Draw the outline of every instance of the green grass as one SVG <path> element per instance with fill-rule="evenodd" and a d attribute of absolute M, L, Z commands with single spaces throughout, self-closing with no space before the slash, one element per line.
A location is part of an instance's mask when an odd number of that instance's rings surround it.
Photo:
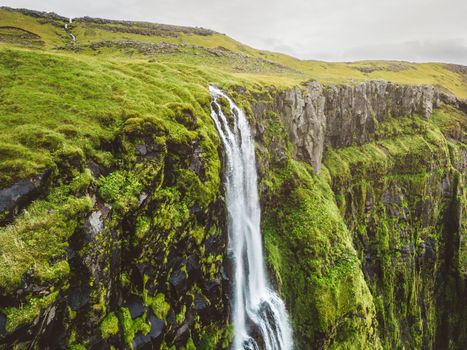
<path fill-rule="evenodd" d="M 227 86 L 242 81 L 214 70 L 205 70 L 180 63 L 164 63 L 101 61 L 97 58 L 86 56 L 54 55 L 37 51 L 2 49 L 0 53 L 0 94 L 2 101 L 0 108 L 0 130 L 2 137 L 0 144 L 0 187 L 4 188 L 23 178 L 29 177 L 43 172 L 58 161 L 63 151 L 72 148 L 86 157 L 91 157 L 105 163 L 112 161 L 108 152 L 102 150 L 101 145 L 110 141 L 125 123 L 129 127 L 149 118 L 176 137 L 189 134 L 178 127 L 175 114 L 187 106 L 194 108 L 193 112 L 208 124 L 213 123 L 206 112 L 209 101 L 208 84 L 212 82 Z M 213 137 L 214 130 L 209 129 L 209 137 Z M 244 80 L 246 85 L 252 85 Z"/>
<path fill-rule="evenodd" d="M 64 21 L 38 19 L 13 11 L 0 9 L 0 27 L 5 26 L 20 28 L 36 35 L 45 43 L 45 49 L 55 51 L 58 47 L 77 50 L 75 54 L 98 56 L 107 60 L 112 59 L 125 60 L 151 59 L 164 63 L 183 63 L 198 67 L 208 67 L 220 69 L 245 79 L 259 81 L 265 83 L 277 83 L 289 86 L 305 80 L 316 80 L 325 84 L 350 83 L 372 79 L 383 79 L 402 84 L 427 84 L 434 85 L 461 98 L 467 98 L 467 90 L 466 77 L 450 70 L 443 64 L 437 63 L 418 64 L 406 62 L 386 61 L 364 61 L 349 63 L 330 63 L 318 61 L 304 61 L 285 54 L 257 50 L 232 39 L 224 34 L 213 33 L 202 35 L 193 29 L 174 27 L 162 30 L 152 29 L 150 24 L 134 22 L 124 26 L 120 23 L 98 24 L 75 20 L 70 28 L 77 38 L 76 44 L 71 46 L 68 34 L 63 29 Z M 146 44 L 150 43 L 157 44 L 165 43 L 180 45 L 173 53 L 155 53 L 146 55 L 135 49 L 117 48 L 116 43 L 129 40 Z M 90 45 L 103 41 L 109 41 L 114 43 L 113 47 L 91 50 Z M 5 46 L 13 45 L 9 43 L 0 45 Z M 117 28 L 113 32 L 108 28 Z M 19 40 L 18 45 L 24 45 Z M 217 50 L 216 54 L 211 50 Z"/>
<path fill-rule="evenodd" d="M 427 171 L 432 165 L 443 166 L 444 161 L 449 158 L 448 144 L 442 132 L 433 121 L 429 121 L 417 116 L 390 119 L 380 124 L 376 133 L 372 136 L 373 140 L 360 146 L 353 146 L 335 149 L 331 149 L 325 154 L 323 162 L 330 174 L 335 185 L 349 184 L 350 181 L 372 178 L 388 174 L 415 174 Z"/>
<path fill-rule="evenodd" d="M 6 329 L 8 332 L 12 332 L 21 326 L 32 322 L 40 313 L 42 311 L 51 305 L 57 296 L 58 292 L 54 292 L 50 294 L 42 297 L 36 298 L 30 298 L 26 304 L 18 308 L 12 307 L 7 307 L 0 310 L 6 315 L 7 319 Z"/>
<path fill-rule="evenodd" d="M 308 346 L 341 349 L 380 348 L 379 341 L 375 336 L 373 300 L 363 277 L 358 259 L 349 233 L 335 203 L 333 193 L 323 177 L 314 176 L 308 165 L 291 160 L 288 166 L 279 171 L 269 172 L 272 197 L 268 201 L 263 214 L 263 229 L 266 250 L 268 254 L 268 264 L 275 273 L 281 294 L 285 297 L 291 315 L 293 327 L 300 348 Z"/>

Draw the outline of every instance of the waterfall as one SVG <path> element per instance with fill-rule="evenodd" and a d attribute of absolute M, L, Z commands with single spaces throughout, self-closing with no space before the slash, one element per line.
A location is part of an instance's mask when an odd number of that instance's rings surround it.
<path fill-rule="evenodd" d="M 232 262 L 233 270 L 232 317 L 234 329 L 233 350 L 287 350 L 293 348 L 291 330 L 283 301 L 279 297 L 269 285 L 264 265 L 262 242 L 260 227 L 260 210 L 257 186 L 257 177 L 255 155 L 255 145 L 250 132 L 250 128 L 245 114 L 232 100 L 216 87 L 210 86 L 209 90 L 212 96 L 211 114 L 225 149 L 225 181 L 226 203 L 228 214 L 228 253 Z M 223 97 L 230 104 L 230 115 L 224 115 L 218 97 Z"/>

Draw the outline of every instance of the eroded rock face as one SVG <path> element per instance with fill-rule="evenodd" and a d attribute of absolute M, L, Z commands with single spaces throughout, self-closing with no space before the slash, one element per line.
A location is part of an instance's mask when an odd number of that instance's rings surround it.
<path fill-rule="evenodd" d="M 41 175 L 27 179 L 21 180 L 7 188 L 0 190 L 0 221 L 2 220 L 2 216 L 9 216 L 7 214 L 16 215 L 20 209 L 21 209 L 31 201 L 35 199 L 41 192 L 41 190 L 45 183 L 48 177 L 48 174 L 41 174 Z"/>
<path fill-rule="evenodd" d="M 463 113 L 465 101 L 427 86 L 404 86 L 382 81 L 371 81 L 355 85 L 323 86 L 314 82 L 285 91 L 270 90 L 256 97 L 252 107 L 255 136 L 258 143 L 257 157 L 261 178 L 266 180 L 260 183 L 264 219 L 272 221 L 265 231 L 266 243 L 271 232 L 275 234 L 269 254 L 275 258 L 292 246 L 292 256 L 300 256 L 299 262 L 312 260 L 327 261 L 327 249 L 320 250 L 319 240 L 311 240 L 314 253 L 306 259 L 287 234 L 289 230 L 304 227 L 302 234 L 324 231 L 316 217 L 309 228 L 306 223 L 312 212 L 297 222 L 288 222 L 282 229 L 275 229 L 290 218 L 284 214 L 293 204 L 292 197 L 297 187 L 301 189 L 299 172 L 290 176 L 279 170 L 278 175 L 270 173 L 285 167 L 280 160 L 289 156 L 288 151 L 292 150 L 294 158 L 311 164 L 316 172 L 324 162 L 329 173 L 329 181 L 333 194 L 331 202 L 337 205 L 346 228 L 350 231 L 351 243 L 358 253 L 365 282 L 370 290 L 375 311 L 374 330 L 360 329 L 361 334 L 376 334 L 383 348 L 410 348 L 443 349 L 452 344 L 465 344 L 465 310 L 460 305 L 465 297 L 465 235 L 462 222 L 462 202 L 466 157 L 464 135 L 465 125 L 460 121 L 441 127 L 437 118 L 427 124 L 422 118 L 431 119 L 434 108 L 441 107 L 443 112 Z M 292 320 L 298 324 L 298 342 L 303 349 L 322 348 L 340 341 L 325 333 L 336 327 L 342 331 L 346 316 L 356 319 L 357 311 L 338 317 L 338 327 L 334 323 L 321 333 L 313 330 L 312 321 L 304 327 L 307 315 L 299 315 L 304 306 L 295 306 L 305 286 L 287 300 Z M 287 282 L 286 263 L 279 259 L 272 262 L 286 297 L 301 278 Z M 390 153 L 381 145 L 383 162 L 366 152 L 367 143 L 380 144 L 394 145 Z M 279 180 L 283 184 L 280 196 L 270 186 Z M 313 317 L 318 323 L 326 319 L 325 313 L 314 312 Z M 353 344 L 357 348 L 379 348 L 376 340 L 372 339 L 373 347 Z M 307 198 L 304 190 L 296 202 L 301 205 Z M 311 207 L 324 210 L 315 197 Z M 413 116 L 414 126 L 405 123 L 410 118 L 396 118 Z M 389 124 L 398 131 L 396 135 L 386 129 Z M 371 306 L 364 315 L 372 320 Z M 338 245 L 337 240 L 331 245 L 334 254 Z M 323 304 L 321 298 L 316 303 L 318 311 Z M 413 136 L 423 141 L 410 143 Z M 278 241 L 288 241 L 277 249 Z M 278 209 L 283 201 L 287 203 L 283 209 Z M 310 305 L 315 301 L 309 292 Z M 408 152 L 398 152 L 406 146 Z M 318 299 L 326 293 L 317 293 Z M 344 241 L 344 233 L 338 238 Z M 346 281 L 345 287 L 353 286 Z"/>
<path fill-rule="evenodd" d="M 377 124 L 391 117 L 397 117 L 415 114 L 419 114 L 428 119 L 432 115 L 433 106 L 437 104 L 439 93 L 432 86 L 408 86 L 395 84 L 384 81 L 369 81 L 354 85 L 323 86 L 315 82 L 309 83 L 303 88 L 296 87 L 280 94 L 276 97 L 276 109 L 287 128 L 290 140 L 296 147 L 296 157 L 311 163 L 316 171 L 320 170 L 323 153 L 326 147 L 343 147 L 355 144 L 362 144 L 369 141 L 376 128 Z"/>

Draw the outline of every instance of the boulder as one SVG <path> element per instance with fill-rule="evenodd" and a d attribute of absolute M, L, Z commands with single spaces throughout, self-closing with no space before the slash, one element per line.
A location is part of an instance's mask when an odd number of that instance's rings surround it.
<path fill-rule="evenodd" d="M 19 181 L 7 188 L 0 190 L 0 213 L 7 212 L 11 212 L 15 214 L 23 207 L 33 200 L 40 194 L 40 190 L 46 179 L 46 175 L 44 174 L 32 178 Z"/>

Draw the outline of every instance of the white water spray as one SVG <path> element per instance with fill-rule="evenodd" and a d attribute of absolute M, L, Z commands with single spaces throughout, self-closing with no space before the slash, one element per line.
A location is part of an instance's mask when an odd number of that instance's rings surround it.
<path fill-rule="evenodd" d="M 226 202 L 228 213 L 228 232 L 229 236 L 228 249 L 233 265 L 233 307 L 232 311 L 234 330 L 233 350 L 289 350 L 293 348 L 291 330 L 283 301 L 279 297 L 270 287 L 265 273 L 260 226 L 260 210 L 257 186 L 257 177 L 255 157 L 255 146 L 245 114 L 232 100 L 216 87 L 210 86 L 210 92 L 213 98 L 211 109 L 211 114 L 224 146 L 226 158 L 225 162 L 226 172 L 225 186 L 226 194 Z M 218 101 L 219 96 L 225 98 L 230 105 L 230 116 L 225 116 Z"/>

